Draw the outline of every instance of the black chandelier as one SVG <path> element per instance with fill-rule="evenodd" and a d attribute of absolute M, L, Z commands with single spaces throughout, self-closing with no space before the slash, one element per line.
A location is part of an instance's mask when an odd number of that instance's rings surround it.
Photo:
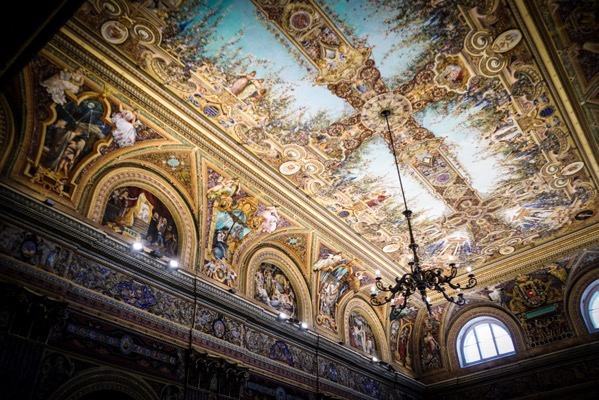
<path fill-rule="evenodd" d="M 412 253 L 409 262 L 410 272 L 395 278 L 395 284 L 387 286 L 383 284 L 379 271 L 377 271 L 376 281 L 371 296 L 371 305 L 380 306 L 391 303 L 390 319 L 394 320 L 403 316 L 402 311 L 406 308 L 408 299 L 412 294 L 419 293 L 431 315 L 431 307 L 430 300 L 427 294 L 427 290 L 434 290 L 442 294 L 447 301 L 461 306 L 466 302 L 463 296 L 462 289 L 469 289 L 478 284 L 469 266 L 468 284 L 462 287 L 461 284 L 451 282 L 457 275 L 457 268 L 454 262 L 449 264 L 450 272 L 445 276 L 443 268 L 432 268 L 422 269 L 417 250 L 418 246 L 415 242 L 411 221 L 412 213 L 408 208 L 401 177 L 392 133 L 389 122 L 390 110 L 386 109 L 379 114 L 386 119 L 387 127 L 405 209 L 402 214 L 406 217 L 410 242 L 409 247 Z M 457 291 L 457 299 L 446 294 L 446 286 Z M 389 293 L 385 296 L 379 296 L 380 292 Z"/>

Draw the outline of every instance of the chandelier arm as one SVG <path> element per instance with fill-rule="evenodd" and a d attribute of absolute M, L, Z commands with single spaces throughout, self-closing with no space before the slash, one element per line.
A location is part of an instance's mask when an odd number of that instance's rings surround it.
<path fill-rule="evenodd" d="M 447 301 L 452 303 L 456 303 L 456 301 L 453 296 L 448 296 L 444 287 L 438 287 L 436 290 L 442 294 Z"/>
<path fill-rule="evenodd" d="M 409 295 L 410 291 L 409 288 L 408 291 L 407 290 L 406 295 L 402 295 L 403 299 L 398 307 L 399 309 L 399 311 L 401 311 L 406 308 L 407 304 L 407 299 Z"/>
<path fill-rule="evenodd" d="M 444 277 L 446 278 L 450 281 L 451 280 L 457 276 L 457 269 L 454 262 L 449 264 L 450 270 L 450 274 Z"/>
<path fill-rule="evenodd" d="M 434 270 L 428 270 L 422 271 L 424 280 L 427 284 L 428 289 L 432 289 L 436 286 L 443 283 L 444 281 L 442 274 L 441 276 L 441 272 L 438 268 Z"/>
<path fill-rule="evenodd" d="M 468 282 L 466 286 L 464 286 L 464 289 L 469 289 L 477 285 L 477 281 L 474 275 L 475 274 L 469 274 L 468 277 Z"/>
<path fill-rule="evenodd" d="M 382 301 L 376 294 L 372 294 L 371 296 L 370 303 L 375 306 L 381 306 L 387 303 L 388 302 L 386 296 Z"/>
<path fill-rule="evenodd" d="M 405 295 L 403 295 L 403 299 L 399 304 L 395 305 L 392 302 L 391 310 L 389 315 L 389 319 L 392 321 L 393 320 L 398 319 L 409 313 L 409 310 L 408 312 L 404 312 L 407 306 L 407 300 L 408 298 L 411 294 L 410 290 L 408 289 Z"/>

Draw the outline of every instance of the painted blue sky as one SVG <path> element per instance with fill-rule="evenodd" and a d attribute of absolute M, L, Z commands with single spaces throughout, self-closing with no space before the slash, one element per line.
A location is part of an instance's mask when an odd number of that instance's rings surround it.
<path fill-rule="evenodd" d="M 367 177 L 377 177 L 381 179 L 381 186 L 392 195 L 391 201 L 395 202 L 403 208 L 400 186 L 392 155 L 384 139 L 379 135 L 375 135 L 358 150 L 362 163 L 358 166 L 350 166 L 350 174 L 356 176 L 355 183 Z M 414 212 L 414 219 L 424 218 L 437 219 L 452 211 L 445 206 L 443 200 L 426 189 L 421 182 L 413 178 L 408 172 L 406 167 L 400 166 L 401 179 L 409 208 Z"/>
<path fill-rule="evenodd" d="M 505 177 L 506 171 L 502 168 L 498 158 L 491 156 L 487 156 L 482 153 L 478 139 L 482 135 L 468 124 L 467 120 L 468 116 L 477 113 L 481 107 L 474 107 L 459 115 L 451 114 L 440 114 L 432 108 L 427 108 L 424 112 L 415 114 L 414 118 L 425 128 L 432 132 L 437 137 L 445 137 L 448 144 L 453 146 L 453 151 L 463 168 L 473 188 L 477 190 L 483 198 L 492 193 L 496 186 L 498 178 Z"/>
<path fill-rule="evenodd" d="M 236 45 L 243 49 L 237 57 L 269 60 L 251 67 L 259 78 L 274 78 L 274 74 L 282 78 L 283 84 L 270 90 L 295 97 L 296 109 L 306 109 L 305 118 L 323 109 L 328 110 L 330 119 L 335 120 L 353 111 L 344 101 L 331 93 L 326 87 L 313 84 L 305 65 L 298 63 L 297 57 L 304 57 L 299 52 L 294 54 L 261 22 L 256 9 L 252 2 L 245 0 L 226 0 L 209 4 L 221 8 L 222 19 L 216 29 L 216 33 L 206 47 L 207 56 L 214 58 L 230 39 L 243 30 L 244 34 Z M 409 73 L 409 65 L 426 51 L 426 46 L 414 39 L 425 22 L 415 21 L 410 28 L 396 33 L 388 34 L 384 20 L 386 13 L 378 11 L 375 4 L 366 2 L 338 0 L 324 0 L 324 8 L 345 22 L 344 31 L 353 33 L 355 38 L 363 39 L 372 50 L 372 57 L 385 78 Z M 463 175 L 469 179 L 473 187 L 484 197 L 492 192 L 498 177 L 505 173 L 500 167 L 498 160 L 481 154 L 477 139 L 480 135 L 468 126 L 466 113 L 459 115 L 440 115 L 431 108 L 413 115 L 421 125 L 434 133 L 436 137 L 445 137 L 461 165 Z M 384 177 L 384 181 L 390 188 L 397 187 L 397 176 L 387 173 L 393 165 L 392 158 L 383 140 L 370 140 L 361 151 L 364 157 L 370 160 L 369 169 L 357 173 Z M 410 177 L 406 174 L 405 183 L 406 190 L 424 198 L 428 196 L 427 201 L 418 203 L 428 205 L 427 216 L 434 218 L 447 213 L 447 209 L 441 200 L 422 187 L 422 183 L 410 181 Z M 227 71 L 234 66 L 220 65 Z M 250 71 L 233 71 L 242 74 Z M 471 109 L 469 113 L 475 113 L 477 109 Z M 397 51 L 391 52 L 392 47 Z"/>
<path fill-rule="evenodd" d="M 322 2 L 343 20 L 348 28 L 360 39 L 366 39 L 366 45 L 372 48 L 372 57 L 375 61 L 378 68 L 384 78 L 390 78 L 408 72 L 409 66 L 419 55 L 426 51 L 426 44 L 415 42 L 414 38 L 419 32 L 424 23 L 420 21 L 414 21 L 408 29 L 401 30 L 401 32 L 388 34 L 385 29 L 384 19 L 386 15 L 376 5 L 366 1 L 326 0 Z M 399 51 L 390 52 L 390 48 L 401 44 Z"/>
<path fill-rule="evenodd" d="M 268 63 L 252 65 L 251 70 L 256 70 L 256 76 L 267 80 L 275 75 L 282 79 L 285 83 L 271 88 L 272 92 L 278 93 L 285 97 L 294 96 L 296 109 L 306 109 L 305 117 L 315 115 L 317 111 L 326 109 L 331 120 L 337 120 L 354 111 L 345 101 L 332 94 L 325 86 L 316 85 L 306 68 L 299 63 L 280 40 L 269 31 L 259 19 L 256 8 L 252 2 L 245 0 L 226 0 L 209 4 L 213 7 L 221 9 L 222 19 L 216 27 L 216 33 L 210 40 L 206 47 L 206 56 L 214 59 L 225 44 L 243 29 L 245 34 L 236 45 L 241 48 L 240 58 L 249 57 L 268 60 Z M 326 6 L 346 22 L 348 28 L 359 38 L 366 39 L 366 45 L 372 48 L 372 56 L 383 77 L 389 79 L 397 75 L 404 75 L 409 72 L 409 65 L 427 49 L 423 44 L 416 43 L 413 39 L 418 32 L 418 23 L 400 33 L 387 34 L 383 23 L 384 13 L 374 12 L 375 8 L 366 2 L 352 1 L 336 1 L 325 1 Z M 400 51 L 390 52 L 391 47 L 401 43 Z M 232 70 L 230 65 L 218 65 L 225 70 Z M 240 74 L 250 72 L 240 70 L 235 72 Z M 298 51 L 295 56 L 304 57 Z"/>
<path fill-rule="evenodd" d="M 254 69 L 258 78 L 268 79 L 269 75 L 276 72 L 282 80 L 294 85 L 293 93 L 286 93 L 295 96 L 297 108 L 307 108 L 306 116 L 313 115 L 320 109 L 327 109 L 332 120 L 336 120 L 342 117 L 346 111 L 350 110 L 346 102 L 333 94 L 325 87 L 313 84 L 307 70 L 298 63 L 280 41 L 258 21 L 256 7 L 248 0 L 231 0 L 223 2 L 226 14 L 217 29 L 217 36 L 208 45 L 206 49 L 209 57 L 215 56 L 227 40 L 238 33 L 243 26 L 245 34 L 238 44 L 243 50 L 239 57 L 251 55 L 259 59 L 266 59 L 270 61 L 265 65 L 257 65 Z M 238 73 L 246 73 L 250 71 L 234 71 Z M 284 89 L 280 88 L 273 88 L 274 91 Z"/>

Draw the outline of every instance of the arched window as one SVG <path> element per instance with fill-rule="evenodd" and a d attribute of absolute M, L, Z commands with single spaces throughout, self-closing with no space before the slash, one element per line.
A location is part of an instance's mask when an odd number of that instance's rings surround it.
<path fill-rule="evenodd" d="M 586 288 L 581 299 L 581 311 L 589 332 L 599 332 L 599 280 L 596 280 Z"/>
<path fill-rule="evenodd" d="M 485 316 L 475 318 L 465 324 L 459 333 L 457 343 L 460 362 L 460 366 L 464 367 L 477 364 L 510 355 L 515 354 L 515 347 L 511 336 L 508 330 L 502 322 L 497 319 L 490 317 Z"/>

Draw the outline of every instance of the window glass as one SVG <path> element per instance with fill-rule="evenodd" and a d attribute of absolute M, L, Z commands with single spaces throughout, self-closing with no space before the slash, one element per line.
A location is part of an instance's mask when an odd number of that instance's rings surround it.
<path fill-rule="evenodd" d="M 464 340 L 464 344 L 462 349 L 464 358 L 468 364 L 480 360 L 480 354 L 478 350 L 478 346 L 475 335 L 474 330 L 470 330 L 466 335 Z"/>
<path fill-rule="evenodd" d="M 458 352 L 460 360 L 460 365 L 463 367 L 498 358 L 513 354 L 515 353 L 514 345 L 509 332 L 499 320 L 489 317 L 477 317 L 465 324 L 458 336 Z"/>
<path fill-rule="evenodd" d="M 485 359 L 493 357 L 497 355 L 496 349 L 495 348 L 493 335 L 489 324 L 486 323 L 475 326 L 474 328 L 479 338 L 479 344 L 482 358 Z"/>
<path fill-rule="evenodd" d="M 599 332 L 599 280 L 596 280 L 590 285 L 586 289 L 583 294 L 581 304 L 581 311 L 589 332 Z"/>
<path fill-rule="evenodd" d="M 506 335 L 502 336 L 496 337 L 496 343 L 498 350 L 500 354 L 510 353 L 515 351 L 513 343 L 511 337 L 507 333 L 506 331 Z"/>
<path fill-rule="evenodd" d="M 595 291 L 591 299 L 589 307 L 589 312 L 592 324 L 595 329 L 599 329 L 599 291 Z"/>

